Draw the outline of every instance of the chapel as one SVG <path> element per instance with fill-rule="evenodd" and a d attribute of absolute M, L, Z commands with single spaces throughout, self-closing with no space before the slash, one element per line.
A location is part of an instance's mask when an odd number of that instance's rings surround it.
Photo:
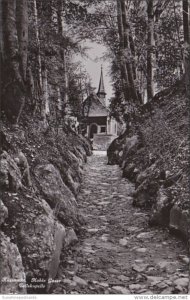
<path fill-rule="evenodd" d="M 98 90 L 98 92 L 90 94 L 84 102 L 83 112 L 86 119 L 86 126 L 87 131 L 86 134 L 89 139 L 93 142 L 93 147 L 95 148 L 102 149 L 108 147 L 112 140 L 116 138 L 117 134 L 117 121 L 113 118 L 109 116 L 109 110 L 106 104 L 106 95 L 104 83 L 103 73 L 103 69 L 101 66 L 100 80 Z"/>

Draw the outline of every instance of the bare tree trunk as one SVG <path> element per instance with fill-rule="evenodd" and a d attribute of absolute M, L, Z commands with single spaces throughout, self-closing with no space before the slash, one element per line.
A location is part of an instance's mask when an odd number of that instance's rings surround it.
<path fill-rule="evenodd" d="M 44 127 L 48 126 L 47 125 L 47 117 L 46 110 L 47 110 L 49 115 L 49 104 L 48 85 L 47 70 L 44 61 L 44 65 L 42 69 L 42 65 L 41 50 L 40 36 L 39 27 L 38 16 L 37 1 L 33 0 L 34 18 L 35 36 L 37 47 L 37 69 L 36 67 L 37 74 L 38 88 L 39 94 L 38 92 L 39 99 L 37 99 L 40 103 L 40 111 Z"/>
<path fill-rule="evenodd" d="M 68 71 L 67 60 L 66 49 L 61 49 L 60 53 L 62 61 L 62 65 L 64 73 L 63 78 L 63 96 L 64 112 L 67 117 L 70 113 L 70 109 L 68 93 Z M 63 4 L 62 0 L 58 0 L 58 8 L 57 12 L 58 22 L 58 31 L 61 36 L 64 37 L 64 29 L 63 10 Z"/>
<path fill-rule="evenodd" d="M 153 10 L 154 0 L 148 0 L 147 14 L 148 18 L 148 26 L 147 45 L 147 88 L 147 92 L 148 100 L 149 102 L 154 95 L 154 49 L 155 45 L 154 34 L 154 12 Z"/>
<path fill-rule="evenodd" d="M 34 16 L 34 20 L 35 34 L 37 46 L 37 71 L 38 75 L 36 76 L 38 76 L 39 86 L 42 92 L 42 64 L 40 52 L 40 44 L 39 31 L 38 16 L 37 5 L 36 0 L 33 0 Z"/>
<path fill-rule="evenodd" d="M 136 66 L 135 59 L 136 53 L 135 49 L 135 45 L 131 29 L 130 24 L 129 26 L 129 42 L 131 51 L 133 58 L 134 63 L 132 64 L 133 68 L 133 74 L 135 80 L 137 77 Z"/>
<path fill-rule="evenodd" d="M 61 96 L 60 90 L 59 86 L 56 87 L 57 91 L 57 106 L 59 111 L 63 110 L 62 109 Z"/>
<path fill-rule="evenodd" d="M 157 68 L 159 56 L 159 53 L 157 45 L 158 45 L 160 38 L 160 34 L 159 36 L 158 30 L 154 30 L 154 40 L 155 47 L 154 60 L 154 64 L 153 69 L 154 77 L 156 77 L 157 77 L 158 73 L 158 68 Z M 158 28 L 159 24 L 160 15 L 161 13 L 161 9 L 157 8 L 155 12 L 155 21 L 154 23 L 156 28 Z M 154 93 L 158 93 L 159 91 L 159 87 L 157 83 L 157 80 L 154 78 Z"/>
<path fill-rule="evenodd" d="M 4 22 L 4 41 L 6 52 L 7 60 L 9 63 L 11 68 L 14 73 L 14 76 L 17 81 L 18 82 L 21 89 L 25 90 L 23 80 L 21 75 L 19 71 L 19 49 L 17 32 L 16 27 L 16 1 L 14 0 L 4 0 L 4 17 L 5 15 Z"/>
<path fill-rule="evenodd" d="M 184 46 L 185 50 L 184 59 L 185 73 L 186 91 L 189 99 L 190 97 L 190 1 L 188 0 L 183 0 L 183 19 L 184 37 Z"/>
<path fill-rule="evenodd" d="M 30 64 L 27 68 L 27 77 L 28 87 L 29 95 L 31 102 L 32 105 L 35 105 L 35 101 L 34 97 L 35 98 L 34 94 L 35 90 L 35 86 L 34 79 L 32 71 Z"/>
<path fill-rule="evenodd" d="M 19 47 L 20 61 L 20 65 L 21 73 L 23 77 L 24 80 L 26 80 L 27 63 L 28 51 L 28 5 L 27 0 L 17 0 L 16 4 L 17 14 L 16 19 L 17 17 L 17 28 Z"/>
<path fill-rule="evenodd" d="M 63 62 L 64 76 L 64 91 L 63 96 L 64 94 L 64 101 L 63 99 L 65 106 L 65 114 L 68 115 L 70 114 L 70 108 L 68 92 L 68 70 L 67 59 L 66 50 L 63 50 L 62 57 Z"/>
<path fill-rule="evenodd" d="M 5 69 L 4 67 L 5 72 L 4 76 L 3 93 L 4 103 L 3 107 L 9 119 L 14 122 L 18 123 L 24 106 L 26 93 L 25 84 L 22 75 L 20 71 L 20 61 L 19 44 L 17 32 L 16 19 L 16 0 L 3 0 L 2 3 L 3 13 L 2 11 L 3 19 L 3 40 L 5 56 L 5 62 L 4 60 Z"/>
<path fill-rule="evenodd" d="M 27 63 L 28 53 L 28 0 L 17 0 L 16 3 L 16 13 L 17 27 L 17 31 L 19 47 L 20 67 L 20 72 L 24 82 L 26 82 Z M 23 95 L 20 109 L 19 113 L 17 117 L 16 123 L 18 123 L 24 107 L 26 99 L 26 94 L 25 96 Z"/>
<path fill-rule="evenodd" d="M 0 71 L 1 69 L 0 74 L 0 119 L 1 117 L 2 109 L 1 105 L 2 105 L 1 101 L 2 97 L 2 78 L 3 68 L 2 70 L 4 57 L 3 40 L 3 33 L 2 28 L 3 24 L 2 17 L 2 0 L 0 0 Z"/>
<path fill-rule="evenodd" d="M 49 115 L 50 111 L 49 106 L 49 102 L 48 85 L 48 81 L 47 70 L 45 66 L 44 69 L 42 73 L 42 112 L 43 120 L 46 120 L 47 115 Z"/>
<path fill-rule="evenodd" d="M 0 0 L 0 50 L 1 60 L 2 60 L 4 55 L 3 44 L 3 29 L 2 31 L 3 26 L 2 13 L 3 8 L 2 7 L 2 0 Z"/>
<path fill-rule="evenodd" d="M 119 63 L 121 72 L 121 76 L 122 86 L 123 91 L 126 101 L 129 96 L 129 90 L 128 92 L 129 86 L 128 76 L 127 72 L 125 60 L 124 53 L 124 33 L 122 20 L 121 15 L 121 5 L 120 0 L 117 0 L 117 17 L 118 29 L 120 45 L 119 54 Z"/>
<path fill-rule="evenodd" d="M 190 37 L 190 1 L 188 0 L 188 21 L 189 35 L 189 39 Z"/>
<path fill-rule="evenodd" d="M 127 18 L 126 5 L 125 0 L 120 0 L 121 4 L 121 14 L 123 26 L 124 34 L 124 45 L 126 61 L 126 65 L 128 76 L 129 83 L 131 94 L 132 99 L 137 103 L 135 104 L 139 104 L 139 99 L 137 91 L 135 84 L 133 73 L 134 70 L 132 61 L 132 55 L 129 41 L 129 37 L 130 33 L 129 30 L 130 30 Z"/>

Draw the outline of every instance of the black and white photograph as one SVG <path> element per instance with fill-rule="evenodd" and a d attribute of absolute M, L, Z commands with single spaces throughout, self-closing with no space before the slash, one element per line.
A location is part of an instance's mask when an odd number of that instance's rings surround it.
<path fill-rule="evenodd" d="M 69 295 L 108 296 L 118 297 L 125 294 L 126 299 L 150 299 L 188 300 L 190 292 L 190 189 L 189 178 L 190 162 L 189 158 L 190 92 L 190 0 L 0 0 L 0 239 L 0 295 L 6 299 L 31 299 L 26 297 Z M 27 298 L 13 298 L 19 295 Z"/>

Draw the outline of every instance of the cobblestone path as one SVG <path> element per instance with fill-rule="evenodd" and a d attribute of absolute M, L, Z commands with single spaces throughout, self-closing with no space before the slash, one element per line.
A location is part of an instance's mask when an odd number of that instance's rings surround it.
<path fill-rule="evenodd" d="M 65 258 L 59 271 L 59 278 L 62 282 L 57 292 L 71 294 L 170 294 L 174 293 L 183 294 L 187 293 L 187 287 L 189 278 L 188 271 L 188 258 L 186 249 L 183 242 L 170 235 L 166 230 L 148 227 L 148 214 L 132 206 L 132 193 L 134 189 L 133 185 L 121 177 L 121 172 L 118 166 L 108 166 L 106 156 L 94 155 L 89 158 L 85 168 L 83 186 L 78 200 L 80 208 L 86 218 L 87 223 L 77 243 L 69 253 L 67 258 Z"/>

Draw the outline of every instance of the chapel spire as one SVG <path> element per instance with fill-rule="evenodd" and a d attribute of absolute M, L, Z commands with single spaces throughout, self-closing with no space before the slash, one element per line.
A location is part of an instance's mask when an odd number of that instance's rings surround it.
<path fill-rule="evenodd" d="M 101 72 L 99 86 L 98 90 L 97 95 L 101 100 L 105 101 L 106 94 L 104 85 L 103 72 L 103 68 L 101 65 Z"/>

